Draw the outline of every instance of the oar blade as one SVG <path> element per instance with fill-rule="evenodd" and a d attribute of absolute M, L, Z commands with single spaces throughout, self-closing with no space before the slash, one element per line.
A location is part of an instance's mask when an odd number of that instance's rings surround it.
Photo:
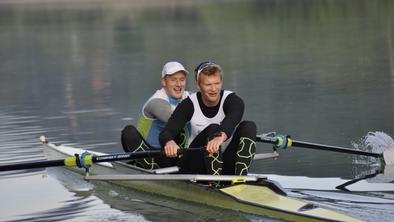
<path fill-rule="evenodd" d="M 383 154 L 384 160 L 386 165 L 393 165 L 394 163 L 394 148 L 392 149 L 388 149 L 383 152 Z"/>

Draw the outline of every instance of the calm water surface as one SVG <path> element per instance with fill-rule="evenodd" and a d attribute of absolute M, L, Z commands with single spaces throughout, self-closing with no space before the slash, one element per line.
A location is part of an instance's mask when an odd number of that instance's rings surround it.
<path fill-rule="evenodd" d="M 259 133 L 274 131 L 290 134 L 294 139 L 364 149 L 382 150 L 393 145 L 394 93 L 394 2 L 387 0 L 300 0 L 222 1 L 214 3 L 202 0 L 198 1 L 102 1 L 0 0 L 0 164 L 44 159 L 39 140 L 39 135 L 46 135 L 51 142 L 69 144 L 99 151 L 112 152 L 121 151 L 120 131 L 127 124 L 136 124 L 142 104 L 159 86 L 159 79 L 162 66 L 166 61 L 179 60 L 191 72 L 200 61 L 213 60 L 223 66 L 225 88 L 236 91 L 244 100 L 246 105 L 245 118 L 256 121 Z M 191 217 L 196 221 L 218 220 L 263 221 L 268 219 L 165 199 L 104 184 L 85 183 L 80 177 L 60 169 L 5 172 L 0 174 L 0 221 L 20 220 L 41 221 L 69 220 L 100 221 L 189 221 Z M 356 156 L 295 148 L 281 152 L 280 159 L 255 162 L 251 171 L 259 173 L 293 176 L 355 178 L 372 172 L 381 166 L 374 161 Z M 338 194 L 294 193 L 297 197 L 346 213 L 367 221 L 389 221 L 394 215 L 394 207 L 392 194 L 372 193 L 361 194 L 350 201 Z M 259 152 L 269 152 L 272 148 L 265 144 L 258 144 Z M 376 204 L 362 199 L 367 196 L 381 199 Z M 382 132 L 383 137 L 368 136 L 368 132 Z M 192 75 L 188 82 L 189 89 L 195 90 Z"/>

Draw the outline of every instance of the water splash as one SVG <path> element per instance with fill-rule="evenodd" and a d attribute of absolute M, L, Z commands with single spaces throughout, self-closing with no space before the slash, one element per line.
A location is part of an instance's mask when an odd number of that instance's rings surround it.
<path fill-rule="evenodd" d="M 380 153 L 388 149 L 394 149 L 394 139 L 385 133 L 383 132 L 377 131 L 375 132 L 369 132 L 365 138 L 365 145 L 368 147 L 370 147 L 371 151 Z"/>
<path fill-rule="evenodd" d="M 380 131 L 375 131 L 377 132 L 368 132 L 367 135 L 362 138 L 358 141 L 352 142 L 352 146 L 356 149 L 369 152 L 380 153 L 388 149 L 394 149 L 394 139 L 389 135 L 385 133 Z M 359 158 L 355 160 L 356 165 L 357 164 L 366 164 L 371 161 L 375 163 L 376 162 L 376 158 L 366 157 L 363 158 Z"/>
<path fill-rule="evenodd" d="M 368 132 L 367 135 L 362 138 L 358 141 L 352 143 L 353 147 L 359 150 L 367 151 L 368 152 L 381 153 L 389 149 L 394 149 L 394 139 L 389 135 L 384 132 L 378 131 L 373 132 Z M 378 172 L 384 171 L 382 163 L 379 159 L 373 157 L 361 156 L 357 156 L 353 161 L 356 167 L 352 170 L 355 172 L 356 178 L 367 177 L 367 175 L 372 175 Z M 379 174 L 366 180 L 372 182 L 390 182 L 394 179 L 392 177 L 382 174 Z M 365 166 L 360 168 L 360 165 Z"/>

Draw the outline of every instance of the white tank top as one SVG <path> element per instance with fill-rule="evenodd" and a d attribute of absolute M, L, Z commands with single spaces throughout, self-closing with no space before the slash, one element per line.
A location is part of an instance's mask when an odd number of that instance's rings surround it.
<path fill-rule="evenodd" d="M 228 95 L 232 93 L 232 91 L 230 91 L 224 90 L 223 95 L 221 99 L 219 110 L 215 116 L 211 118 L 206 117 L 203 113 L 199 104 L 197 96 L 197 93 L 192 93 L 189 97 L 193 103 L 194 111 L 193 115 L 190 121 L 191 129 L 190 138 L 189 136 L 188 145 L 189 146 L 196 136 L 208 126 L 211 124 L 221 124 L 222 120 L 225 118 L 225 114 L 223 109 L 223 105 L 225 100 Z M 226 140 L 230 142 L 230 139 Z"/>

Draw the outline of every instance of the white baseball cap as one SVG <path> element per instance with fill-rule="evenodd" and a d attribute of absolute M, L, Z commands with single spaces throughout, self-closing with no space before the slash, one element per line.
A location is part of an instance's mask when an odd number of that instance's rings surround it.
<path fill-rule="evenodd" d="M 186 74 L 190 73 L 185 69 L 183 65 L 178 62 L 174 61 L 171 62 L 167 62 L 164 66 L 162 72 L 162 78 L 166 76 L 167 75 L 171 75 L 176 73 L 177 72 L 181 71 L 185 73 Z"/>

